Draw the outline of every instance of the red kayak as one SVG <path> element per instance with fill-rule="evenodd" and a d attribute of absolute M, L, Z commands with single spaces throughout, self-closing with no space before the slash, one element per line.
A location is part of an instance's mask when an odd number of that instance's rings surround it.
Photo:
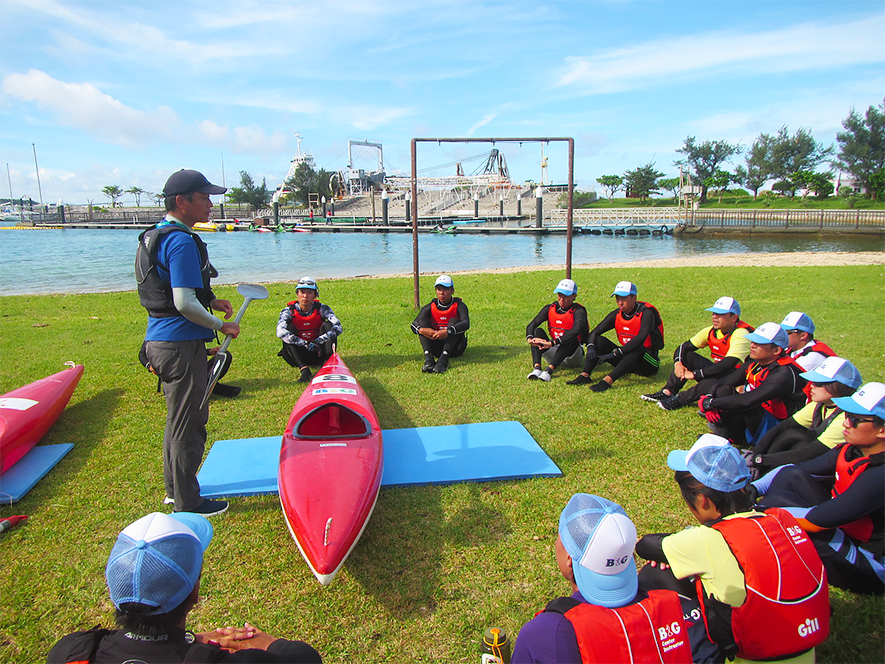
<path fill-rule="evenodd" d="M 318 372 L 295 405 L 283 436 L 278 479 L 280 500 L 289 529 L 306 561 L 321 584 L 326 585 L 332 580 L 358 541 L 373 511 L 379 491 L 383 467 L 382 434 L 374 408 L 363 390 L 339 356 L 335 352 Z"/>
<path fill-rule="evenodd" d="M 0 397 L 0 473 L 5 472 L 33 448 L 52 426 L 65 408 L 73 393 L 84 371 L 84 366 L 70 364 L 69 368 L 9 392 Z"/>

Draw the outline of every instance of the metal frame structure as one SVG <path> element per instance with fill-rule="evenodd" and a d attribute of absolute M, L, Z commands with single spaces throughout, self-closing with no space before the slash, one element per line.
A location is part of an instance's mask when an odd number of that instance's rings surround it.
<path fill-rule="evenodd" d="M 411 143 L 411 203 L 413 254 L 413 270 L 414 304 L 416 310 L 420 309 L 419 272 L 418 215 L 417 144 L 422 142 L 427 143 L 491 143 L 494 147 L 495 143 L 529 143 L 534 142 L 545 144 L 552 142 L 568 142 L 568 203 L 567 226 L 566 259 L 566 278 L 571 278 L 573 225 L 574 169 L 574 139 L 569 137 L 545 138 L 529 137 L 531 138 L 412 138 Z"/>

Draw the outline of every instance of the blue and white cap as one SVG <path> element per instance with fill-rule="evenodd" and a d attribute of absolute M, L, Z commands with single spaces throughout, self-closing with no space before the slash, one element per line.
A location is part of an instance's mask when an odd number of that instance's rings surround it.
<path fill-rule="evenodd" d="M 789 339 L 787 334 L 783 327 L 773 322 L 767 322 L 758 327 L 755 331 L 746 335 L 745 338 L 753 343 L 760 344 L 774 344 L 784 349 L 789 348 Z"/>
<path fill-rule="evenodd" d="M 573 280 L 569 279 L 561 279 L 553 292 L 569 296 L 577 294 L 578 289 L 576 284 Z"/>
<path fill-rule="evenodd" d="M 197 584 L 202 567 L 203 553 L 212 540 L 213 528 L 207 518 L 196 514 L 184 512 L 168 514 L 156 512 L 143 517 L 124 528 L 119 535 L 108 559 L 105 575 L 112 602 L 117 608 L 126 603 L 139 603 L 153 608 L 149 615 L 165 614 L 181 605 Z"/>
<path fill-rule="evenodd" d="M 558 529 L 563 546 L 571 559 L 576 584 L 583 597 L 591 604 L 607 607 L 617 607 L 630 603 L 637 593 L 638 578 L 633 555 L 637 537 L 636 528 L 621 506 L 598 496 L 580 493 L 573 495 L 560 516 Z"/>
<path fill-rule="evenodd" d="M 318 286 L 315 278 L 311 276 L 302 276 L 297 283 L 296 287 L 296 291 L 301 289 L 310 290 L 315 290 L 318 294 Z"/>
<path fill-rule="evenodd" d="M 788 314 L 781 323 L 781 327 L 786 331 L 797 330 L 813 334 L 815 330 L 815 325 L 812 319 L 806 314 L 802 312 L 794 311 Z"/>
<path fill-rule="evenodd" d="M 834 403 L 844 411 L 851 414 L 870 415 L 878 417 L 885 420 L 885 384 L 877 382 L 871 382 L 864 385 L 856 392 L 850 396 L 832 399 Z"/>
<path fill-rule="evenodd" d="M 724 296 L 717 299 L 717 300 L 712 307 L 705 309 L 708 311 L 718 314 L 733 314 L 740 315 L 741 311 L 741 307 L 737 300 L 731 297 Z"/>
<path fill-rule="evenodd" d="M 817 383 L 838 382 L 843 384 L 853 389 L 857 389 L 862 383 L 862 379 L 858 370 L 846 359 L 834 356 L 829 356 L 819 366 L 814 369 L 801 373 L 800 376 L 808 381 Z"/>
<path fill-rule="evenodd" d="M 669 453 L 666 464 L 675 471 L 686 471 L 705 486 L 721 492 L 731 492 L 746 487 L 749 481 L 749 471 L 745 459 L 736 448 L 729 444 L 728 439 L 708 433 L 700 436 L 693 446 L 688 450 L 674 450 Z"/>
<path fill-rule="evenodd" d="M 435 282 L 434 287 L 441 286 L 445 288 L 452 288 L 454 287 L 452 278 L 449 275 L 443 274 L 437 278 Z"/>
<path fill-rule="evenodd" d="M 610 297 L 615 295 L 624 297 L 626 296 L 638 294 L 638 288 L 634 283 L 627 281 L 619 281 Z"/>

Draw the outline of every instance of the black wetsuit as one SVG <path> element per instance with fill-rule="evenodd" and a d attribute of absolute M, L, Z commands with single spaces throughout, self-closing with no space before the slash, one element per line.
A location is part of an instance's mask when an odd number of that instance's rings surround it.
<path fill-rule="evenodd" d="M 528 325 L 526 329 L 526 339 L 537 338 L 550 340 L 548 335 L 542 326 L 549 325 L 551 309 L 556 313 L 563 314 L 571 312 L 573 316 L 573 325 L 560 336 L 552 341 L 554 351 L 549 364 L 556 368 L 567 358 L 574 354 L 578 347 L 586 338 L 589 327 L 586 308 L 575 301 L 567 311 L 560 308 L 557 301 L 544 306 Z M 544 351 L 533 345 L 531 351 L 533 365 L 541 365 Z"/>
<path fill-rule="evenodd" d="M 603 336 L 605 332 L 616 329 L 616 320 L 620 312 L 617 308 L 611 312 L 589 333 L 587 353 L 582 371 L 589 376 L 600 362 L 607 362 L 615 367 L 609 372 L 612 382 L 629 373 L 635 373 L 642 376 L 651 376 L 656 374 L 660 367 L 658 352 L 663 346 L 663 340 L 656 332 L 661 323 L 660 317 L 656 310 L 639 301 L 630 313 L 621 313 L 621 317 L 627 322 L 637 315 L 641 315 L 639 330 L 631 340 L 620 346 Z M 645 343 L 650 336 L 652 340 L 651 346 L 647 347 Z"/>
<path fill-rule="evenodd" d="M 451 302 L 443 307 L 436 297 L 421 309 L 411 326 L 411 330 L 419 337 L 419 341 L 426 356 L 428 352 L 434 359 L 441 358 L 444 352 L 449 357 L 457 357 L 463 354 L 467 347 L 467 337 L 466 333 L 470 326 L 469 314 L 467 305 L 459 297 L 453 297 Z M 437 323 L 433 316 L 432 308 L 434 304 L 440 311 L 446 311 L 456 304 L 457 312 L 457 320 L 446 327 L 448 335 L 445 339 L 431 339 L 419 334 L 419 328 L 428 328 L 437 329 Z"/>

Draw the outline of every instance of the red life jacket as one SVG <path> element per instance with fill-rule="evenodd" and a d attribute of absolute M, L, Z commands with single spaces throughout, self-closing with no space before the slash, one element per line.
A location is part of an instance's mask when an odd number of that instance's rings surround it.
<path fill-rule="evenodd" d="M 773 508 L 761 514 L 746 518 L 723 519 L 710 526 L 721 533 L 743 572 L 747 596 L 743 604 L 731 610 L 731 627 L 740 657 L 755 660 L 782 658 L 802 653 L 822 643 L 829 634 L 830 610 L 826 572 L 813 543 L 792 515 L 784 510 Z M 707 624 L 707 601 L 702 582 L 698 578 L 697 587 Z"/>
<path fill-rule="evenodd" d="M 737 328 L 742 328 L 747 330 L 751 333 L 755 328 L 743 321 L 739 320 L 734 330 L 720 338 L 716 336 L 716 331 L 711 327 L 707 337 L 707 343 L 711 353 L 711 357 L 714 363 L 720 361 L 726 357 L 730 349 L 730 345 L 733 335 Z M 740 362 L 737 366 L 741 366 Z"/>
<path fill-rule="evenodd" d="M 591 663 L 628 662 L 687 663 L 693 661 L 688 636 L 688 625 L 685 621 L 678 596 L 675 592 L 666 590 L 651 590 L 647 597 L 638 602 L 615 608 L 608 608 L 577 601 L 571 598 L 561 598 L 550 603 L 545 610 L 562 613 L 572 624 L 576 635 L 582 662 Z"/>
<path fill-rule="evenodd" d="M 295 335 L 306 341 L 311 341 L 319 336 L 319 331 L 323 321 L 320 311 L 320 301 L 315 299 L 313 308 L 309 314 L 305 315 L 295 308 L 296 301 L 289 302 L 287 306 L 290 310 L 292 315 L 290 327 Z"/>
<path fill-rule="evenodd" d="M 754 390 L 762 384 L 768 376 L 772 367 L 775 362 L 761 367 L 757 362 L 752 362 L 747 366 L 746 373 L 746 378 L 747 382 L 745 390 L 747 392 Z M 786 419 L 790 414 L 787 405 L 783 399 L 772 399 L 761 404 L 761 406 L 779 420 Z M 803 371 L 801 367 L 795 363 L 793 359 L 789 357 L 786 357 L 776 360 L 777 365 L 786 366 L 791 365 L 800 372 Z"/>
<path fill-rule="evenodd" d="M 847 453 L 851 446 L 846 443 L 841 445 L 837 459 L 835 474 L 835 481 L 830 494 L 835 498 L 841 494 L 869 467 L 871 460 L 869 456 L 862 456 L 851 461 L 847 460 Z M 874 524 L 870 515 L 865 515 L 850 523 L 840 526 L 843 531 L 850 536 L 862 542 L 869 542 L 874 531 Z"/>
<path fill-rule="evenodd" d="M 575 318 L 574 314 L 577 307 L 582 307 L 576 302 L 567 310 L 561 313 L 556 302 L 548 306 L 548 325 L 552 339 L 555 340 L 561 337 L 568 331 L 574 328 Z M 583 334 L 579 336 L 579 341 L 584 342 Z"/>
<path fill-rule="evenodd" d="M 454 297 L 452 301 L 446 308 L 440 308 L 437 299 L 432 300 L 430 310 L 434 323 L 435 330 L 444 330 L 450 325 L 459 321 L 458 312 L 458 302 Z"/>
<path fill-rule="evenodd" d="M 615 329 L 619 342 L 622 346 L 629 342 L 639 333 L 641 326 L 641 319 L 647 310 L 657 324 L 650 335 L 644 340 L 643 345 L 646 349 L 657 348 L 662 348 L 664 344 L 664 330 L 661 317 L 657 309 L 649 303 L 637 301 L 634 311 L 630 318 L 625 318 L 619 310 L 615 319 Z"/>

